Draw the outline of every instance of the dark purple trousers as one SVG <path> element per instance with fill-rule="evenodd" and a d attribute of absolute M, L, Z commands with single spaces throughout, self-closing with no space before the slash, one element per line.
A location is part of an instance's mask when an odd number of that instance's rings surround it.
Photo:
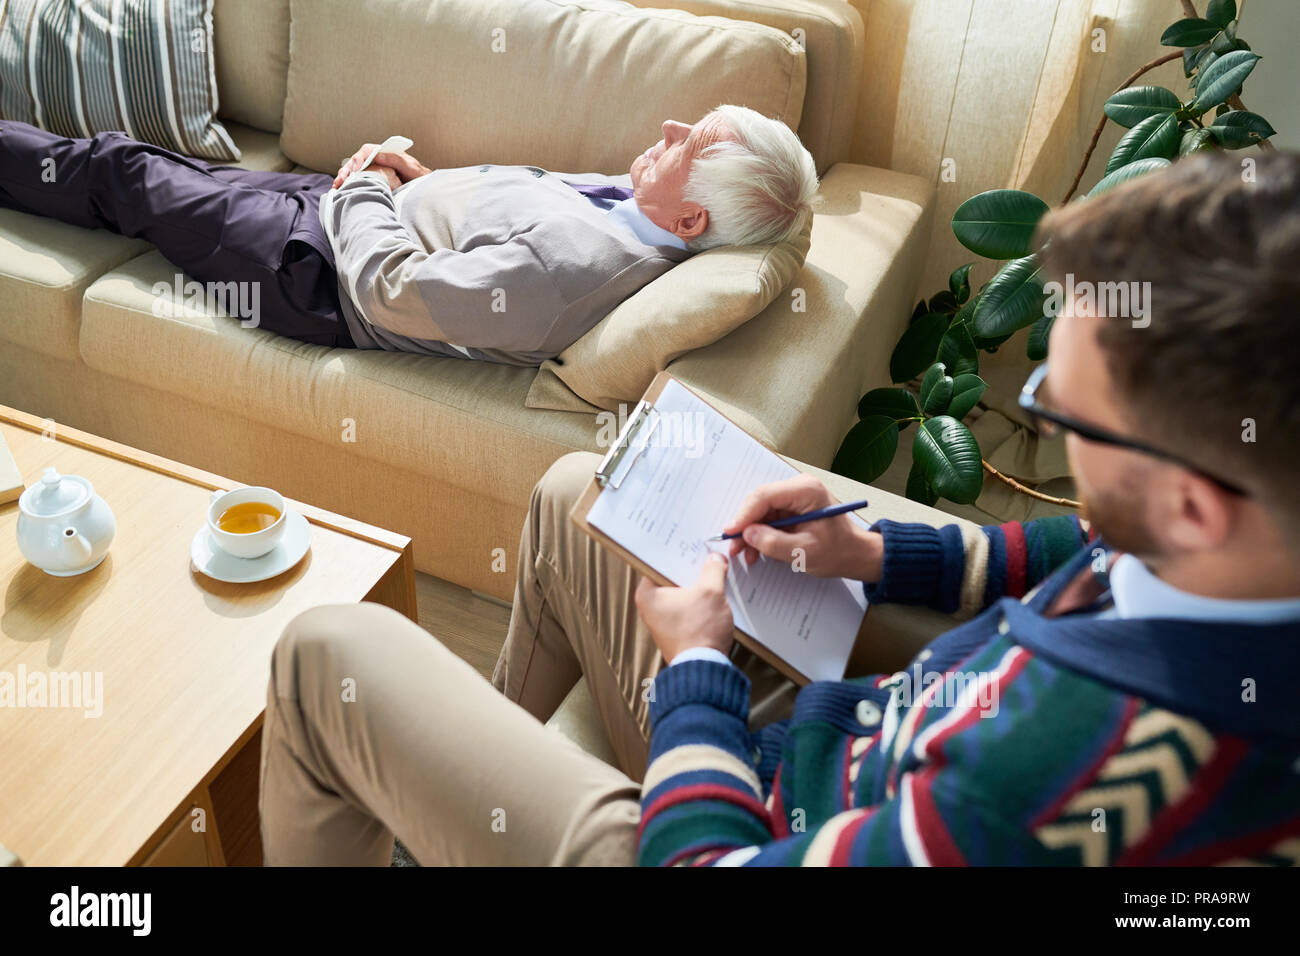
<path fill-rule="evenodd" d="M 262 172 L 212 165 L 110 131 L 87 139 L 67 138 L 15 121 L 0 121 L 0 207 L 49 217 L 87 228 L 101 228 L 152 242 L 168 260 L 198 282 L 257 282 L 260 308 L 256 326 L 305 342 L 340 347 L 354 346 L 340 311 L 333 256 L 317 214 L 319 199 L 333 184 L 329 175 Z"/>

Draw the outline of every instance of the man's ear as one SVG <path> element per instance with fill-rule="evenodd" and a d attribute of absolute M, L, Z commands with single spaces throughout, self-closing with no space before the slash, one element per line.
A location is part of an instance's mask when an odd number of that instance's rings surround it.
<path fill-rule="evenodd" d="M 1203 477 L 1184 471 L 1175 479 L 1173 491 L 1176 496 L 1175 508 L 1169 516 L 1164 532 L 1166 539 L 1180 550 L 1189 552 L 1216 549 L 1230 538 L 1240 517 L 1239 510 L 1243 503 L 1239 498 Z"/>
<path fill-rule="evenodd" d="M 680 239 L 687 240 L 697 237 L 704 232 L 708 224 L 708 212 L 702 207 L 695 203 L 686 203 L 684 212 L 676 218 L 672 232 Z"/>

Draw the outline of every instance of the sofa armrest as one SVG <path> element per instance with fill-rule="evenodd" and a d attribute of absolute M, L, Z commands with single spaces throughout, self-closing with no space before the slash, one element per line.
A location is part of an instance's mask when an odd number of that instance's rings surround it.
<path fill-rule="evenodd" d="M 857 400 L 867 388 L 889 384 L 888 359 L 908 320 L 928 245 L 934 198 L 933 186 L 919 177 L 856 164 L 837 164 L 821 179 L 806 262 L 792 284 L 756 317 L 709 346 L 692 351 L 669 364 L 670 372 L 775 450 L 817 466 L 828 466 L 855 417 Z"/>
<path fill-rule="evenodd" d="M 892 604 L 880 604 L 869 607 L 846 670 L 846 676 L 894 672 L 906 666 L 929 641 L 959 623 L 953 616 L 924 607 Z M 976 524 L 906 498 L 787 457 L 787 461 L 798 470 L 816 475 L 839 501 L 866 499 L 870 505 L 860 515 L 870 523 L 883 518 L 901 522 L 920 522 L 936 527 L 955 524 L 974 529 Z"/>

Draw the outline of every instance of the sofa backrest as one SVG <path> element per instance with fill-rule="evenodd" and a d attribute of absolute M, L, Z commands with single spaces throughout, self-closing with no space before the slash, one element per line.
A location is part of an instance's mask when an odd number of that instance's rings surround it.
<path fill-rule="evenodd" d="M 281 132 L 289 59 L 290 0 L 215 0 L 213 10 L 213 41 L 219 101 L 218 116 L 270 132 Z"/>
<path fill-rule="evenodd" d="M 331 171 L 360 142 L 402 131 L 417 141 L 416 151 L 429 165 L 466 165 L 484 161 L 530 163 L 561 171 L 625 172 L 630 159 L 658 137 L 662 118 L 694 119 L 722 101 L 745 104 L 794 125 L 822 172 L 849 156 L 864 40 L 861 16 L 842 0 L 787 0 L 780 9 L 756 0 L 639 0 L 643 15 L 613 0 L 215 0 L 214 30 L 221 117 L 283 134 L 282 149 L 298 163 Z"/>
<path fill-rule="evenodd" d="M 717 16 L 763 23 L 791 34 L 806 49 L 807 81 L 802 117 L 798 130 L 801 141 L 813 156 L 820 176 L 836 163 L 850 161 L 862 79 L 865 40 L 863 21 L 857 9 L 842 0 L 780 0 L 779 5 L 755 0 L 633 0 L 639 7 L 672 8 L 703 16 Z"/>

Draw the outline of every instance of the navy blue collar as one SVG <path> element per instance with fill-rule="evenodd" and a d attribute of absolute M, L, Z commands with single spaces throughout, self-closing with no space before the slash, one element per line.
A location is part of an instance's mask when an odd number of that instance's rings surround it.
<path fill-rule="evenodd" d="M 1048 579 L 1027 603 L 1004 597 L 996 605 L 1010 626 L 1008 637 L 1044 659 L 1203 722 L 1211 728 L 1254 739 L 1267 738 L 1300 741 L 1300 709 L 1295 696 L 1300 689 L 1300 627 L 1295 624 L 1234 624 L 1173 619 L 1099 619 L 1086 615 L 1045 618 L 1043 614 L 1063 588 L 1089 565 L 1098 542 L 1092 542 Z"/>

